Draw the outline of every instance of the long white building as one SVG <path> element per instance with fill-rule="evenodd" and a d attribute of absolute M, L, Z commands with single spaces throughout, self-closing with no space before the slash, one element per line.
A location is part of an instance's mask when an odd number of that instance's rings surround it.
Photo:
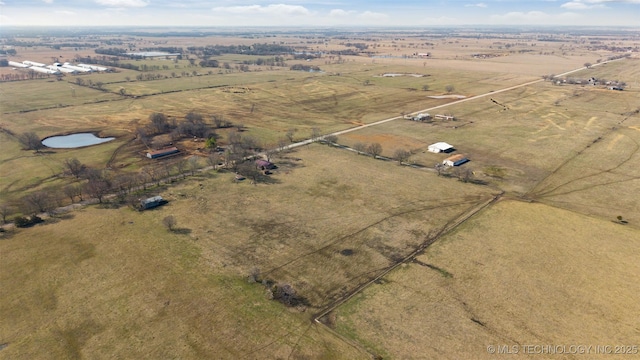
<path fill-rule="evenodd" d="M 90 69 L 85 68 L 77 66 L 75 66 L 67 62 L 62 65 L 63 68 L 73 69 L 79 72 L 92 72 L 92 70 Z"/>
<path fill-rule="evenodd" d="M 45 68 L 47 68 L 53 70 L 59 71 L 63 73 L 75 74 L 78 72 L 75 70 L 66 68 L 54 65 L 50 65 Z"/>
<path fill-rule="evenodd" d="M 77 64 L 76 66 L 89 69 L 95 71 L 106 71 L 109 69 L 104 67 L 94 65 L 84 64 Z"/>
<path fill-rule="evenodd" d="M 46 64 L 35 62 L 27 60 L 23 61 L 23 63 L 29 66 L 33 66 L 40 67 L 42 68 L 46 66 Z"/>
<path fill-rule="evenodd" d="M 30 66 L 25 64 L 13 61 L 8 61 L 9 66 L 15 67 L 18 68 L 27 68 Z"/>
<path fill-rule="evenodd" d="M 60 71 L 56 70 L 49 69 L 44 67 L 32 66 L 28 68 L 36 72 L 47 74 L 55 75 L 60 74 Z"/>

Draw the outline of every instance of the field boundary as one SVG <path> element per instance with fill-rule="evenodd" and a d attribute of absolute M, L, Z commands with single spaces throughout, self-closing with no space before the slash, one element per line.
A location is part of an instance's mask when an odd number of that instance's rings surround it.
<path fill-rule="evenodd" d="M 411 262 L 426 249 L 444 235 L 450 232 L 484 209 L 499 201 L 506 192 L 502 191 L 491 198 L 475 206 L 468 210 L 463 214 L 449 222 L 433 236 L 427 238 L 425 242 L 421 244 L 418 248 L 408 255 L 394 264 L 382 270 L 379 274 L 369 281 L 359 286 L 328 305 L 318 313 L 313 316 L 313 321 L 323 325 L 335 332 L 335 331 L 321 321 L 320 319 L 328 314 L 364 290 L 372 284 L 378 281 L 401 265 L 407 263 Z"/>

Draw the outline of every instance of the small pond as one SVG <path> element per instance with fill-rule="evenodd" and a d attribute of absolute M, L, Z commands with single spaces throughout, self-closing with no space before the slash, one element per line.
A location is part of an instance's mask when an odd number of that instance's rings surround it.
<path fill-rule="evenodd" d="M 50 148 L 76 148 L 99 144 L 114 140 L 114 137 L 100 138 L 91 133 L 78 133 L 62 136 L 56 136 L 48 137 L 41 142 L 46 146 Z"/>

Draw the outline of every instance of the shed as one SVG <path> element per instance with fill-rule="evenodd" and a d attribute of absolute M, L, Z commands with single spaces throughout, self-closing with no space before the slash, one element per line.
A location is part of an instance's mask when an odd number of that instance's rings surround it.
<path fill-rule="evenodd" d="M 429 152 L 438 153 L 442 152 L 447 153 L 449 153 L 455 150 L 453 146 L 445 142 L 438 142 L 428 146 L 428 150 Z"/>
<path fill-rule="evenodd" d="M 266 160 L 258 159 L 260 160 L 256 160 L 255 163 L 258 168 L 262 170 L 271 170 L 277 168 L 274 164 Z"/>
<path fill-rule="evenodd" d="M 460 154 L 456 154 L 456 155 L 451 156 L 444 160 L 443 164 L 447 166 L 458 166 L 463 164 L 469 161 L 464 155 Z"/>
<path fill-rule="evenodd" d="M 141 200 L 140 204 L 140 208 L 143 210 L 154 208 L 161 205 L 166 202 L 164 200 L 161 196 L 155 196 L 153 197 Z"/>
<path fill-rule="evenodd" d="M 166 148 L 154 151 L 147 152 L 146 156 L 151 159 L 155 159 L 166 156 L 178 153 L 180 151 L 175 147 L 169 147 L 171 148 Z"/>

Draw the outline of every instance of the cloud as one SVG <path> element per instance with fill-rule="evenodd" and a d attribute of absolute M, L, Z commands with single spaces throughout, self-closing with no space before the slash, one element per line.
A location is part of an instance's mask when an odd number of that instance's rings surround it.
<path fill-rule="evenodd" d="M 51 4 L 55 1 L 52 0 L 42 0 L 44 3 Z"/>
<path fill-rule="evenodd" d="M 280 15 L 310 15 L 311 13 L 308 9 L 302 6 L 298 5 L 276 4 L 271 4 L 266 6 L 258 5 L 239 6 L 219 7 L 214 8 L 211 10 L 218 12 L 223 12 L 242 15 L 247 14 L 255 14 Z"/>
<path fill-rule="evenodd" d="M 102 5 L 110 7 L 118 8 L 139 7 L 146 7 L 150 3 L 143 0 L 95 0 L 96 3 Z"/>
<path fill-rule="evenodd" d="M 597 8 L 605 8 L 606 6 L 602 4 L 587 4 L 583 2 L 579 1 L 570 1 L 572 2 L 565 3 L 560 6 L 564 8 L 572 10 L 583 10 Z"/>
<path fill-rule="evenodd" d="M 561 5 L 562 9 L 563 8 L 574 10 L 582 10 L 602 8 L 607 8 L 606 3 L 612 3 L 640 4 L 640 0 L 572 0 Z"/>
<path fill-rule="evenodd" d="M 75 15 L 76 13 L 72 11 L 62 10 L 58 10 L 54 11 L 54 13 L 64 15 Z"/>
<path fill-rule="evenodd" d="M 475 4 L 466 4 L 465 7 L 474 7 L 485 8 L 488 6 L 484 3 L 477 3 Z"/>
<path fill-rule="evenodd" d="M 329 14 L 329 16 L 334 17 L 343 17 L 351 15 L 355 13 L 356 12 L 351 10 L 347 11 L 342 9 L 332 9 Z"/>
<path fill-rule="evenodd" d="M 365 20 L 375 20 L 379 21 L 382 20 L 386 20 L 388 19 L 388 15 L 382 13 L 378 13 L 369 11 L 366 11 L 358 15 L 358 18 Z"/>

